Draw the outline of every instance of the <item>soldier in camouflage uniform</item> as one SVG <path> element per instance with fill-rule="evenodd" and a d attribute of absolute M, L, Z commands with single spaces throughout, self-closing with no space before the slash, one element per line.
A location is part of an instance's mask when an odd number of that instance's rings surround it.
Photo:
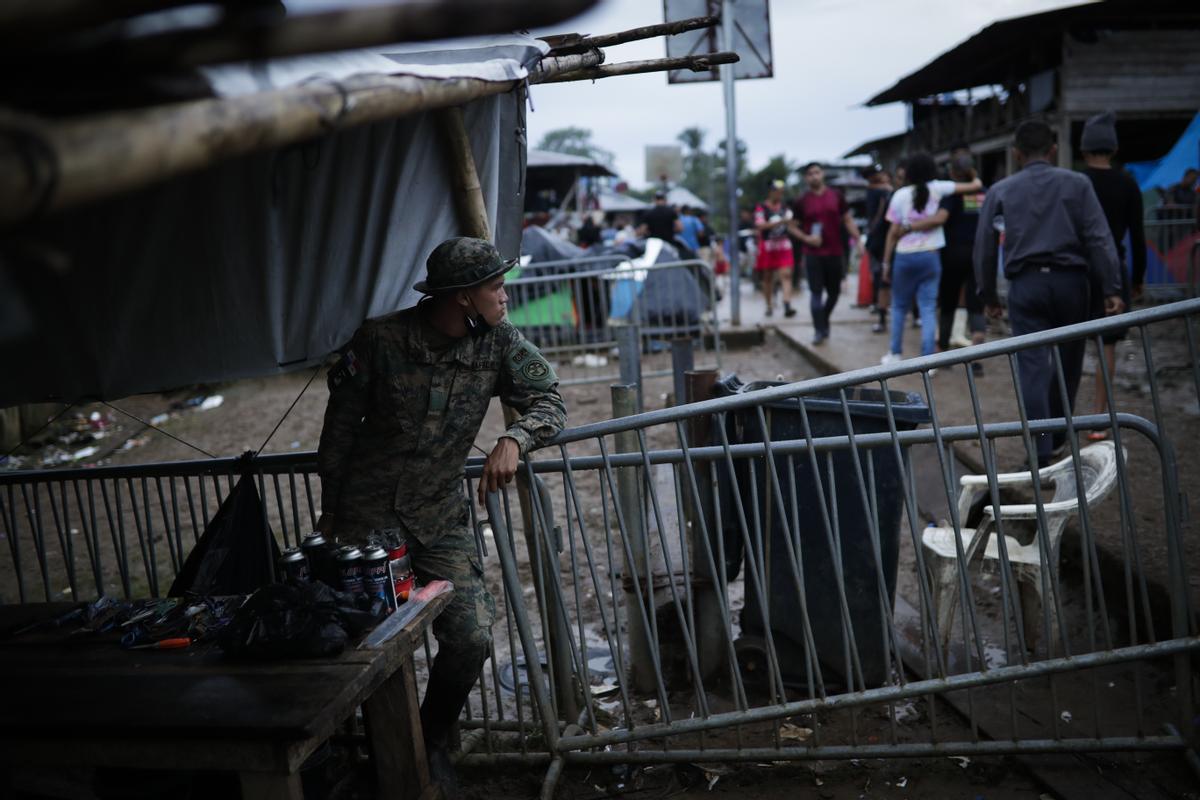
<path fill-rule="evenodd" d="M 318 451 L 318 468 L 322 485 L 322 517 L 317 527 L 344 543 L 362 543 L 371 529 L 400 527 L 405 531 L 415 573 L 421 583 L 441 578 L 454 582 L 454 598 L 432 626 L 440 646 L 421 711 L 431 766 L 442 782 L 453 782 L 445 749 L 452 727 L 487 656 L 495 613 L 494 600 L 484 585 L 463 486 L 465 463 L 493 395 L 522 414 L 501 436 L 486 460 L 478 498 L 512 480 L 519 458 L 563 429 L 566 414 L 554 371 L 538 351 L 505 318 L 504 273 L 511 267 L 486 240 L 460 237 L 439 244 L 427 261 L 428 279 L 414 287 L 427 295 L 418 306 L 364 322 L 329 373 L 330 395 Z"/>

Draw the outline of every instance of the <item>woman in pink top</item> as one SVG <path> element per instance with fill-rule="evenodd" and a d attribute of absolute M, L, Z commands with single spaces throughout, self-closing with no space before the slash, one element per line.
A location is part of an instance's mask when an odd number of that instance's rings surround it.
<path fill-rule="evenodd" d="M 791 307 L 792 291 L 793 248 L 787 230 L 787 221 L 792 214 L 783 201 L 783 181 L 775 180 L 772 185 L 767 198 L 755 208 L 755 229 L 759 238 L 758 255 L 755 270 L 761 272 L 762 286 L 766 304 L 766 316 L 772 316 L 775 284 L 777 277 L 782 286 L 785 317 L 792 317 L 797 312 Z"/>

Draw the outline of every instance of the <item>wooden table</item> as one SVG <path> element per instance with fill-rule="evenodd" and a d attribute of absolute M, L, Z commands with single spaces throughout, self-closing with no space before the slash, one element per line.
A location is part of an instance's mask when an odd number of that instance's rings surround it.
<path fill-rule="evenodd" d="M 335 658 L 249 663 L 227 661 L 214 645 L 198 645 L 178 651 L 122 650 L 111 637 L 66 637 L 71 625 L 0 640 L 0 765 L 97 766 L 191 770 L 202 769 L 238 771 L 245 798 L 302 798 L 299 766 L 362 704 L 381 798 L 434 798 L 438 792 L 430 782 L 422 734 L 412 655 L 426 629 L 452 596 L 448 593 L 433 598 L 388 640 L 374 648 L 348 649 Z M 11 630 L 34 621 L 52 619 L 78 606 L 60 603 L 0 606 L 0 630 Z"/>

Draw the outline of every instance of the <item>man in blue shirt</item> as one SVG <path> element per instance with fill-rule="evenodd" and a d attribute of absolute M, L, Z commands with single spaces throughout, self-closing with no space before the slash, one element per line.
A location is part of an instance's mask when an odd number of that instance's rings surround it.
<path fill-rule="evenodd" d="M 677 237 L 691 250 L 693 255 L 700 250 L 700 237 L 704 231 L 704 224 L 695 214 L 695 210 L 687 206 L 680 208 L 682 229 Z"/>

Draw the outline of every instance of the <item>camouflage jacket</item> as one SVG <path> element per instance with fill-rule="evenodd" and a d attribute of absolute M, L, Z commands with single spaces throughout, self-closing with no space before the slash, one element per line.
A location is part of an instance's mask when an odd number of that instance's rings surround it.
<path fill-rule="evenodd" d="M 364 322 L 329 373 L 330 394 L 318 451 L 323 513 L 332 515 L 337 536 L 357 540 L 373 527 L 395 527 L 397 518 L 410 535 L 427 545 L 455 526 L 464 524 L 467 507 L 463 487 L 464 467 L 493 395 L 522 414 L 503 434 L 517 441 L 522 456 L 553 437 L 565 425 L 566 413 L 553 369 L 515 327 L 505 322 L 479 337 L 445 340 L 427 324 L 415 307 Z"/>

